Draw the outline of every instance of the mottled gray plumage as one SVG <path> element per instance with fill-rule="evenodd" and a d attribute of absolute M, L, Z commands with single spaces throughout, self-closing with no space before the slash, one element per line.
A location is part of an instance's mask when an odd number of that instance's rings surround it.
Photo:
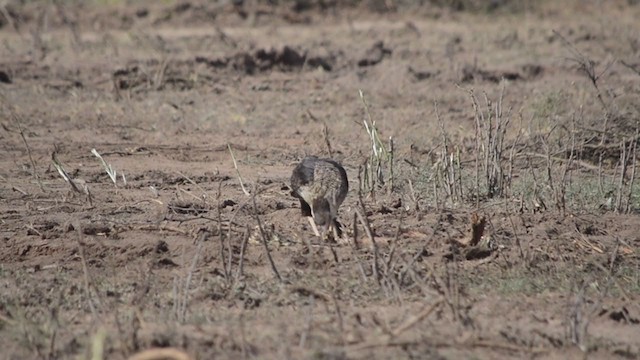
<path fill-rule="evenodd" d="M 291 179 L 292 195 L 300 200 L 302 215 L 313 219 L 312 226 L 317 235 L 324 236 L 329 229 L 335 230 L 334 236 L 341 237 L 341 228 L 337 218 L 337 212 L 339 207 L 345 199 L 348 192 L 348 181 L 346 172 L 340 164 L 330 159 L 322 159 L 314 156 L 310 156 L 303 159 L 292 172 Z M 322 227 L 322 234 L 319 234 L 314 224 Z"/>

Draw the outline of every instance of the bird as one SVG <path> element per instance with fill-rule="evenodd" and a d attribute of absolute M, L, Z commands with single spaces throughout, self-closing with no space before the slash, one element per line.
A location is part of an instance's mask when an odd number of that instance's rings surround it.
<path fill-rule="evenodd" d="M 345 199 L 349 190 L 347 174 L 342 165 L 332 159 L 320 158 L 316 156 L 307 156 L 294 168 L 290 179 L 291 185 L 291 195 L 300 200 L 302 216 L 307 217 L 315 235 L 323 239 L 332 232 L 335 241 L 342 237 L 341 226 L 337 219 L 338 209 Z M 320 226 L 321 232 L 317 231 Z"/>

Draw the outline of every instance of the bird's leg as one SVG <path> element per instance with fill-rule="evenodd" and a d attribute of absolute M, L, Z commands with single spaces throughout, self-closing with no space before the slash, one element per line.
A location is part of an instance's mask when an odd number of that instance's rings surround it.
<path fill-rule="evenodd" d="M 318 230 L 314 220 L 313 217 L 307 217 L 311 226 L 313 230 L 315 235 L 319 237 L 321 237 L 321 235 Z"/>
<path fill-rule="evenodd" d="M 338 230 L 333 222 L 332 222 L 330 226 L 332 230 L 334 238 L 335 241 L 338 242 L 340 241 L 340 236 L 339 238 Z"/>

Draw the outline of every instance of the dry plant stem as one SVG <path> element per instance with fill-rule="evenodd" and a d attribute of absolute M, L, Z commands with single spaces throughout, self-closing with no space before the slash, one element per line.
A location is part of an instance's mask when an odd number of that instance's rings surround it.
<path fill-rule="evenodd" d="M 509 126 L 511 119 L 511 108 L 508 108 L 506 114 L 503 109 L 504 97 L 507 82 L 503 81 L 498 102 L 496 105 L 495 116 L 495 127 L 488 130 L 494 132 L 490 146 L 492 166 L 491 167 L 491 176 L 492 184 L 495 184 L 497 194 L 491 193 L 494 195 L 503 196 L 505 188 L 504 177 L 504 171 L 502 163 L 504 148 L 504 140 L 507 128 Z"/>
<path fill-rule="evenodd" d="M 232 223 L 229 223 L 229 228 L 228 233 L 226 237 L 227 243 L 227 264 L 226 266 L 228 270 L 227 273 L 228 273 L 230 277 L 232 273 L 233 247 L 231 241 L 232 237 L 231 233 L 232 227 Z"/>
<path fill-rule="evenodd" d="M 58 316 L 59 311 L 61 304 L 56 304 L 54 308 L 50 310 L 51 318 L 49 322 L 49 328 L 54 328 L 50 331 L 52 331 L 51 336 L 49 340 L 49 348 L 47 356 L 47 359 L 55 359 L 55 343 L 58 333 L 60 326 Z M 61 291 L 59 294 L 59 299 L 62 299 L 64 296 Z M 105 335 L 107 333 L 101 332 Z M 104 337 L 102 335 L 103 341 Z"/>
<path fill-rule="evenodd" d="M 330 140 L 329 131 L 327 126 L 326 123 L 323 123 L 323 127 L 322 129 L 324 141 L 328 152 L 329 158 L 333 158 L 333 153 L 331 144 Z"/>
<path fill-rule="evenodd" d="M 254 184 L 254 187 L 252 196 L 252 200 L 254 207 L 254 216 L 258 224 L 259 229 L 266 254 L 272 270 L 274 274 L 281 283 L 283 280 L 279 272 L 278 271 L 270 252 L 267 241 L 267 236 L 259 216 L 258 211 L 256 200 L 256 196 L 257 190 Z"/>
<path fill-rule="evenodd" d="M 462 181 L 461 155 L 460 147 L 456 146 L 455 150 L 455 154 L 454 175 L 455 173 L 454 181 L 454 185 L 457 186 L 458 196 L 461 201 L 464 197 Z"/>
<path fill-rule="evenodd" d="M 51 155 L 54 166 L 58 171 L 59 173 L 63 178 L 70 186 L 73 191 L 77 193 L 81 193 L 80 189 L 77 186 L 71 177 L 65 170 L 62 166 L 62 164 L 58 161 L 55 150 Z"/>
<path fill-rule="evenodd" d="M 452 168 L 449 155 L 450 154 L 449 147 L 449 143 L 445 129 L 445 127 L 439 113 L 437 101 L 434 101 L 434 106 L 436 118 L 439 126 L 442 139 L 442 144 L 443 150 L 440 157 L 439 165 L 436 170 L 438 178 L 441 180 L 447 194 L 454 202 L 457 200 L 455 194 L 455 187 L 452 182 L 451 173 Z"/>
<path fill-rule="evenodd" d="M 28 196 L 29 194 L 23 190 L 19 188 L 16 186 L 12 186 L 11 190 L 14 191 L 21 193 L 24 196 Z"/>
<path fill-rule="evenodd" d="M 158 90 L 162 88 L 164 84 L 166 71 L 168 64 L 168 58 L 164 57 L 160 63 L 159 67 L 154 76 L 153 81 L 153 86 L 155 90 Z"/>
<path fill-rule="evenodd" d="M 474 130 L 475 141 L 476 145 L 475 152 L 475 186 L 476 202 L 475 206 L 477 210 L 479 206 L 480 196 L 479 198 L 480 190 L 479 176 L 480 168 L 480 162 L 481 140 L 481 134 L 480 123 L 478 118 L 479 110 L 472 91 L 469 92 L 472 97 L 472 103 L 475 115 Z"/>
<path fill-rule="evenodd" d="M 434 182 L 432 186 L 433 190 L 435 206 L 436 211 L 438 211 L 440 210 L 439 201 L 437 184 Z"/>
<path fill-rule="evenodd" d="M 392 346 L 393 340 L 418 324 L 430 315 L 443 303 L 442 298 L 434 303 L 426 307 L 421 311 L 419 313 L 408 319 L 398 327 L 390 331 L 390 333 L 369 340 L 363 343 L 355 344 L 347 348 L 350 351 L 355 352 L 372 348 Z"/>
<path fill-rule="evenodd" d="M 8 109 L 14 122 L 18 128 L 20 136 L 27 151 L 28 156 L 32 167 L 32 174 L 42 192 L 46 192 L 37 172 L 36 162 L 33 157 L 30 147 L 26 138 L 22 124 L 21 117 L 16 111 L 13 107 L 6 99 L 3 94 L 0 94 L 0 100 Z"/>
<path fill-rule="evenodd" d="M 179 311 L 181 305 L 180 302 L 181 300 L 179 296 L 179 279 L 177 275 L 173 278 L 172 296 L 173 302 L 172 309 L 172 313 L 176 318 L 177 320 Z"/>
<path fill-rule="evenodd" d="M 635 67 L 628 63 L 623 60 L 620 61 L 622 65 L 628 68 L 638 75 L 640 75 L 640 70 L 635 68 Z"/>
<path fill-rule="evenodd" d="M 601 150 L 614 150 L 619 149 L 622 144 L 630 144 L 636 141 L 640 141 L 640 133 L 632 137 L 623 139 L 622 141 L 614 143 L 602 144 L 583 144 L 582 146 L 583 148 Z M 584 128 L 590 131 L 594 132 L 603 133 L 596 129 L 581 126 L 581 128 Z"/>
<path fill-rule="evenodd" d="M 175 227 L 176 226 L 171 226 L 164 224 L 160 225 L 142 225 L 134 226 L 132 225 L 128 227 L 133 230 L 157 231 L 170 231 L 178 233 L 183 235 L 190 236 L 191 234 L 189 231 Z"/>
<path fill-rule="evenodd" d="M 242 190 L 245 195 L 250 196 L 251 194 L 247 191 L 245 187 L 240 173 L 238 168 L 236 159 L 233 152 L 230 144 L 227 144 L 228 149 L 232 158 L 235 170 L 239 180 L 240 185 Z"/>
<path fill-rule="evenodd" d="M 572 128 L 571 145 L 570 154 L 567 160 L 564 165 L 561 181 L 559 187 L 558 194 L 556 194 L 556 200 L 557 206 L 561 211 L 562 217 L 566 216 L 566 197 L 567 179 L 567 175 L 572 165 L 573 160 L 575 152 L 575 142 L 576 144 L 575 135 L 576 131 L 575 126 L 575 116 L 572 120 Z"/>
<path fill-rule="evenodd" d="M 62 20 L 64 24 L 68 26 L 70 31 L 72 35 L 74 48 L 78 49 L 77 48 L 82 45 L 82 42 L 78 26 L 78 21 L 68 16 L 67 11 L 65 11 L 64 7 L 60 0 L 53 1 L 58 14 Z"/>
<path fill-rule="evenodd" d="M 81 260 L 83 272 L 83 279 L 84 283 L 85 293 L 87 297 L 87 302 L 90 309 L 94 317 L 94 319 L 98 319 L 98 316 L 91 291 L 91 284 L 90 277 L 86 260 L 85 251 L 85 244 L 82 238 L 82 232 L 81 225 L 78 224 L 77 226 L 73 226 L 77 229 L 78 239 L 78 252 Z"/>
<path fill-rule="evenodd" d="M 201 253 L 204 241 L 199 239 L 196 251 L 193 257 L 192 262 L 187 275 L 185 282 L 184 287 L 181 304 L 181 308 L 179 310 L 179 321 L 183 323 L 186 319 L 186 314 L 188 306 L 189 296 L 189 288 Z"/>
<path fill-rule="evenodd" d="M 1 321 L 9 325 L 10 326 L 17 326 L 17 321 L 14 320 L 0 313 L 0 321 Z"/>
<path fill-rule="evenodd" d="M 544 348 L 533 348 L 509 344 L 480 340 L 464 342 L 429 342 L 425 343 L 423 339 L 417 340 L 408 340 L 402 341 L 398 340 L 377 344 L 370 344 L 370 346 L 359 348 L 351 351 L 364 350 L 379 347 L 398 347 L 405 348 L 417 345 L 429 345 L 430 347 L 441 348 L 450 348 L 458 350 L 465 348 L 482 348 L 495 349 L 532 354 L 541 354 L 549 352 L 551 350 Z"/>
<path fill-rule="evenodd" d="M 196 196 L 199 200 L 203 200 L 206 204 L 206 198 L 208 197 L 207 192 L 205 189 L 196 182 L 187 176 L 183 173 L 179 171 L 176 173 L 185 179 L 190 183 L 199 189 L 202 193 L 202 198 L 200 198 Z M 221 182 L 219 182 L 218 187 L 218 192 L 216 195 L 219 201 L 220 194 Z"/>
<path fill-rule="evenodd" d="M 222 219 L 220 199 L 221 197 L 221 181 L 218 184 L 218 190 L 216 195 L 217 209 L 217 225 L 218 235 L 220 243 L 220 251 L 219 255 L 220 257 L 220 261 L 223 266 L 223 271 L 225 279 L 229 284 L 230 279 L 230 267 L 225 266 L 225 236 L 222 227 Z M 229 232 L 228 236 L 231 234 Z M 228 225 L 231 226 L 231 224 Z"/>
<path fill-rule="evenodd" d="M 600 73 L 597 73 L 595 67 L 595 62 L 580 52 L 576 47 L 557 31 L 553 29 L 553 33 L 560 39 L 563 44 L 569 51 L 573 57 L 568 59 L 578 64 L 580 69 L 590 81 L 596 92 L 596 96 L 604 110 L 605 111 L 600 145 L 605 144 L 608 127 L 608 122 L 611 117 L 611 112 L 608 106 L 604 100 L 597 81 L 607 72 L 616 61 L 615 60 L 608 62 Z"/>
<path fill-rule="evenodd" d="M 44 7 L 38 14 L 36 25 L 36 29 L 30 31 L 33 41 L 33 55 L 32 60 L 37 62 L 44 60 L 47 54 L 48 49 L 43 40 L 42 35 L 45 31 L 45 25 L 47 17 L 47 11 Z"/>
<path fill-rule="evenodd" d="M 402 272 L 399 277 L 399 284 L 404 284 L 404 280 L 409 271 L 413 271 L 413 267 L 416 262 L 422 257 L 424 252 L 424 248 L 420 248 L 412 258 L 410 262 L 407 265 L 406 263 Z"/>
<path fill-rule="evenodd" d="M 542 145 L 544 148 L 546 152 L 545 158 L 546 162 L 546 170 L 547 184 L 554 194 L 555 194 L 554 180 L 552 174 L 552 165 L 550 149 L 543 137 L 541 139 Z"/>
<path fill-rule="evenodd" d="M 626 145 L 623 144 L 620 148 L 620 155 L 619 166 L 621 170 L 620 172 L 620 176 L 618 180 L 618 184 L 616 194 L 615 210 L 618 214 L 620 212 L 622 197 L 622 189 L 624 185 L 624 177 L 626 170 L 626 159 L 625 157 Z"/>
<path fill-rule="evenodd" d="M 248 242 L 250 232 L 248 226 L 247 226 L 243 235 L 243 240 L 241 245 L 240 256 L 238 267 L 238 270 L 236 275 L 235 282 L 237 284 L 239 280 L 243 277 L 244 273 L 244 257 L 246 250 Z"/>
<path fill-rule="evenodd" d="M 338 318 L 338 327 L 340 335 L 340 340 L 343 346 L 344 345 L 345 345 L 346 340 L 344 334 L 345 334 L 344 327 L 344 321 L 341 309 L 335 292 L 334 291 L 331 295 L 335 311 Z"/>
<path fill-rule="evenodd" d="M 313 320 L 313 310 L 315 306 L 315 297 L 311 295 L 309 299 L 310 303 L 307 307 L 307 311 L 304 329 L 301 334 L 298 346 L 301 348 L 305 347 L 307 337 L 311 331 Z"/>
<path fill-rule="evenodd" d="M 105 171 L 106 172 L 116 188 L 117 189 L 118 188 L 117 183 L 117 171 L 108 163 L 106 161 L 100 153 L 94 148 L 90 151 L 94 156 L 98 158 L 102 165 Z"/>
<path fill-rule="evenodd" d="M 482 124 L 485 123 L 484 114 L 481 110 L 475 95 L 472 89 L 466 91 L 471 98 L 471 105 L 473 106 L 474 118 L 475 122 L 474 133 L 476 139 L 475 160 L 475 181 L 476 203 L 476 208 L 480 207 L 479 206 L 480 182 L 480 168 L 482 148 L 483 145 L 482 140 L 483 136 L 482 131 Z M 485 153 L 488 149 L 484 149 Z"/>
<path fill-rule="evenodd" d="M 357 217 L 358 217 L 357 213 L 354 213 L 353 216 L 353 246 L 355 250 L 359 250 L 360 246 L 359 239 L 358 241 L 359 235 L 359 233 L 357 225 Z"/>
<path fill-rule="evenodd" d="M 427 317 L 443 303 L 442 298 L 431 305 L 422 310 L 422 311 L 406 321 L 400 326 L 392 331 L 391 336 L 396 338 L 406 331 L 413 327 L 418 323 L 425 319 Z"/>
<path fill-rule="evenodd" d="M 622 298 L 630 304 L 635 305 L 637 311 L 640 311 L 640 305 L 635 301 L 633 296 L 629 294 L 627 290 L 625 285 L 624 287 L 615 276 L 611 275 L 610 277 L 614 284 L 615 284 L 622 294 Z M 605 273 L 613 274 L 612 268 L 607 269 L 601 264 L 595 261 L 590 261 L 589 264 L 596 267 Z M 615 262 L 610 261 L 611 265 Z M 617 253 L 617 249 L 616 251 L 611 254 Z"/>
<path fill-rule="evenodd" d="M 231 37 L 224 31 L 219 26 L 215 26 L 214 29 L 220 39 L 221 40 L 227 45 L 233 48 L 237 48 L 238 46 L 238 42 Z"/>
<path fill-rule="evenodd" d="M 107 336 L 106 330 L 104 328 L 100 327 L 97 332 L 92 336 L 91 341 L 91 355 L 90 360 L 103 360 L 104 356 L 105 341 Z"/>
<path fill-rule="evenodd" d="M 54 353 L 55 355 L 55 343 L 56 337 L 58 330 L 57 326 L 53 331 L 51 337 L 49 341 L 49 348 L 47 356 L 48 359 L 53 359 L 55 358 Z"/>
<path fill-rule="evenodd" d="M 320 122 L 320 119 L 319 119 L 312 113 L 310 109 L 307 109 L 306 112 L 310 119 L 314 121 L 315 122 Z"/>
<path fill-rule="evenodd" d="M 481 164 L 483 174 L 487 189 L 486 193 L 487 197 L 503 196 L 505 189 L 509 184 L 505 184 L 504 171 L 502 161 L 504 149 L 504 140 L 506 131 L 510 121 L 511 108 L 505 113 L 503 110 L 503 104 L 505 89 L 505 83 L 503 80 L 499 97 L 494 108 L 486 93 L 484 95 L 485 110 L 481 110 L 477 98 L 472 90 L 466 90 L 470 97 L 475 114 L 476 158 L 476 187 L 479 192 L 479 180 L 480 166 Z"/>
<path fill-rule="evenodd" d="M 409 187 L 410 193 L 411 198 L 414 203 L 414 209 L 416 213 L 418 213 L 420 209 L 417 197 L 416 196 L 415 192 L 411 179 L 407 179 Z"/>
<path fill-rule="evenodd" d="M 18 32 L 18 26 L 16 21 L 14 21 L 13 17 L 9 12 L 6 7 L 6 5 L 3 1 L 3 3 L 0 3 L 0 14 L 2 14 L 5 18 L 7 22 L 14 30 L 14 31 Z"/>
<path fill-rule="evenodd" d="M 451 310 L 455 321 L 459 321 L 461 319 L 460 312 L 460 292 L 458 274 L 458 261 L 454 261 L 452 265 L 445 266 L 446 273 L 447 277 L 446 286 L 445 299 Z"/>
<path fill-rule="evenodd" d="M 637 141 L 634 141 L 633 144 L 632 155 L 631 174 L 629 183 L 628 187 L 627 202 L 625 212 L 629 214 L 632 210 L 632 203 L 633 189 L 635 181 L 636 174 L 637 158 Z M 636 134 L 635 138 L 638 138 L 639 129 L 637 126 L 636 130 Z"/>
<path fill-rule="evenodd" d="M 365 170 L 370 171 L 365 174 L 370 178 L 370 184 L 367 182 L 370 186 L 369 191 L 371 197 L 375 199 L 375 183 L 384 184 L 383 160 L 389 160 L 390 156 L 389 151 L 381 140 L 375 122 L 372 118 L 370 113 L 369 106 L 365 98 L 362 90 L 359 90 L 359 95 L 365 109 L 367 118 L 362 121 L 369 138 L 371 147 L 371 153 L 365 163 Z"/>
<path fill-rule="evenodd" d="M 389 139 L 389 155 L 388 160 L 389 172 L 388 193 L 389 195 L 393 192 L 394 188 L 394 169 L 393 165 L 394 161 L 394 155 L 395 151 L 393 138 L 391 136 Z"/>
<path fill-rule="evenodd" d="M 331 242 L 332 241 L 327 241 L 327 244 L 331 252 L 335 263 L 338 264 L 340 262 L 336 251 Z M 336 238 L 337 240 L 337 237 Z"/>
<path fill-rule="evenodd" d="M 512 229 L 518 248 L 520 257 L 522 260 L 526 260 L 524 251 L 523 250 L 522 244 L 518 235 L 517 230 L 513 221 L 512 217 L 508 214 L 507 216 L 510 222 Z M 528 265 L 528 262 L 524 264 Z"/>
<path fill-rule="evenodd" d="M 398 224 L 396 232 L 390 252 L 389 252 L 387 260 L 385 264 L 385 273 L 388 277 L 391 272 L 392 274 L 392 263 L 397 247 L 400 235 L 402 231 L 402 223 L 404 215 L 404 213 L 402 213 L 398 220 Z"/>
<path fill-rule="evenodd" d="M 354 212 L 353 223 L 353 241 L 351 244 L 351 248 L 352 256 L 355 258 L 362 277 L 363 283 L 366 283 L 368 278 L 367 277 L 366 272 L 362 263 L 362 261 L 358 253 L 359 247 L 358 236 L 357 219 L 358 215 Z M 311 248 L 309 245 L 309 249 Z"/>
<path fill-rule="evenodd" d="M 237 225 L 235 226 L 240 226 L 239 224 L 235 223 L 235 219 L 242 209 L 250 203 L 252 199 L 250 196 L 243 201 L 241 202 L 229 220 L 229 224 L 233 223 Z"/>
<path fill-rule="evenodd" d="M 520 123 L 516 137 L 516 138 L 512 144 L 511 149 L 509 156 L 509 165 L 508 180 L 508 184 L 509 188 L 508 189 L 509 193 L 508 196 L 512 195 L 511 189 L 511 185 L 513 177 L 514 162 L 516 155 L 516 147 L 520 142 L 521 136 L 523 132 L 522 130 L 523 126 L 523 118 L 521 113 L 519 117 L 520 119 Z"/>
<path fill-rule="evenodd" d="M 366 233 L 372 244 L 372 248 L 374 256 L 373 267 L 373 273 L 375 274 L 376 280 L 380 285 L 381 275 L 379 265 L 379 251 L 375 239 L 371 230 L 370 224 L 368 219 L 363 213 L 364 205 L 360 197 L 360 208 L 356 208 L 355 210 L 362 225 Z"/>
<path fill-rule="evenodd" d="M 547 160 L 552 160 L 558 162 L 565 163 L 569 161 L 568 159 L 557 157 L 552 156 L 549 154 L 542 154 L 531 152 L 522 152 L 517 155 L 520 156 L 532 157 L 541 158 Z M 601 157 L 599 166 L 592 165 L 586 162 L 574 159 L 571 162 L 585 169 L 592 171 L 597 171 L 602 175 L 602 159 Z"/>
<path fill-rule="evenodd" d="M 616 245 L 612 253 L 610 259 L 610 269 L 604 269 L 603 265 L 598 266 L 607 274 L 607 281 L 604 287 L 603 291 L 601 291 L 596 301 L 592 305 L 587 313 L 582 316 L 581 306 L 584 301 L 584 290 L 588 285 L 585 284 L 581 289 L 579 293 L 579 297 L 576 302 L 576 307 L 572 313 L 571 330 L 572 339 L 577 346 L 583 351 L 587 351 L 586 337 L 588 336 L 588 328 L 592 319 L 601 309 L 602 303 L 608 294 L 612 284 L 616 281 L 613 273 L 614 269 L 613 268 L 618 251 L 620 243 L 616 241 Z"/>
<path fill-rule="evenodd" d="M 486 165 L 488 170 L 490 167 L 489 163 L 494 162 L 491 171 L 501 170 L 499 163 L 501 160 L 501 146 L 494 144 L 500 140 L 500 130 L 501 126 L 500 122 L 503 114 L 502 108 L 505 86 L 503 81 L 498 101 L 495 105 L 495 109 L 493 113 L 494 119 L 494 123 L 491 122 L 491 116 L 489 116 L 486 130 L 488 134 L 486 137 L 487 139 L 487 146 Z M 502 182 L 502 177 L 499 173 L 497 178 L 494 173 L 487 176 L 492 180 L 491 182 L 492 188 L 494 185 L 494 181 Z M 486 92 L 484 95 L 487 106 L 487 110 L 491 112 L 490 106 L 491 102 L 489 101 Z M 490 191 L 493 195 L 493 190 Z M 493 132 L 495 128 L 495 135 Z"/>
<path fill-rule="evenodd" d="M 192 359 L 187 354 L 182 351 L 175 348 L 155 348 L 142 351 L 128 358 L 128 360 L 190 360 Z"/>

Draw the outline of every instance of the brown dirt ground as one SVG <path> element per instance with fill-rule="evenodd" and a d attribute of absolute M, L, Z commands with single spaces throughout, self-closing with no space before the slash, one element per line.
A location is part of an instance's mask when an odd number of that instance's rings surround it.
<path fill-rule="evenodd" d="M 559 211 L 546 186 L 532 198 L 531 174 L 546 167 L 520 154 L 542 152 L 538 134 L 548 134 L 546 146 L 565 146 L 571 137 L 555 136 L 555 126 L 581 135 L 600 127 L 603 112 L 593 86 L 570 58 L 575 56 L 554 30 L 592 60 L 599 74 L 606 69 L 598 84 L 613 117 L 609 125 L 628 139 L 634 132 L 623 126 L 639 120 L 640 6 L 623 1 L 583 1 L 578 5 L 543 5 L 529 9 L 455 11 L 437 6 L 393 7 L 393 0 L 343 8 L 329 2 L 306 9 L 257 3 L 236 8 L 224 2 L 96 2 L 91 5 L 10 2 L 0 8 L 0 88 L 2 99 L 0 142 L 0 346 L 6 359 L 100 358 L 123 359 L 148 348 L 173 347 L 199 359 L 272 358 L 358 359 L 365 358 L 640 358 L 640 227 L 637 188 L 633 184 L 628 213 L 610 211 L 611 195 L 591 195 L 586 190 L 597 177 L 598 162 L 584 155 L 585 168 L 571 167 L 573 188 L 565 211 Z M 504 104 L 515 110 L 506 138 L 518 143 L 512 193 L 497 199 L 447 198 L 432 177 L 442 139 L 434 102 L 445 130 L 472 175 L 474 161 L 474 111 L 465 88 L 495 99 L 504 85 Z M 325 124 L 333 153 L 349 173 L 351 191 L 339 214 L 351 239 L 358 234 L 360 249 L 352 242 L 335 244 L 337 263 L 328 245 L 314 238 L 287 186 L 292 167 L 306 154 L 329 155 L 322 131 Z M 362 88 L 380 134 L 395 139 L 394 189 L 363 198 L 377 247 L 375 252 L 360 223 L 352 230 L 358 202 L 358 170 L 371 151 L 362 122 L 367 116 L 357 91 Z M 474 212 L 488 219 L 484 237 L 492 241 L 488 253 L 468 260 L 455 253 L 451 240 L 467 237 Z M 53 152 L 69 174 L 91 197 L 71 191 L 50 160 Z M 92 151 L 94 147 L 119 174 L 116 188 Z M 227 145 L 232 146 L 242 178 L 257 203 L 241 189 Z M 618 156 L 604 162 L 605 179 L 615 182 Z M 272 271 L 255 216 L 261 223 L 280 281 Z"/>

